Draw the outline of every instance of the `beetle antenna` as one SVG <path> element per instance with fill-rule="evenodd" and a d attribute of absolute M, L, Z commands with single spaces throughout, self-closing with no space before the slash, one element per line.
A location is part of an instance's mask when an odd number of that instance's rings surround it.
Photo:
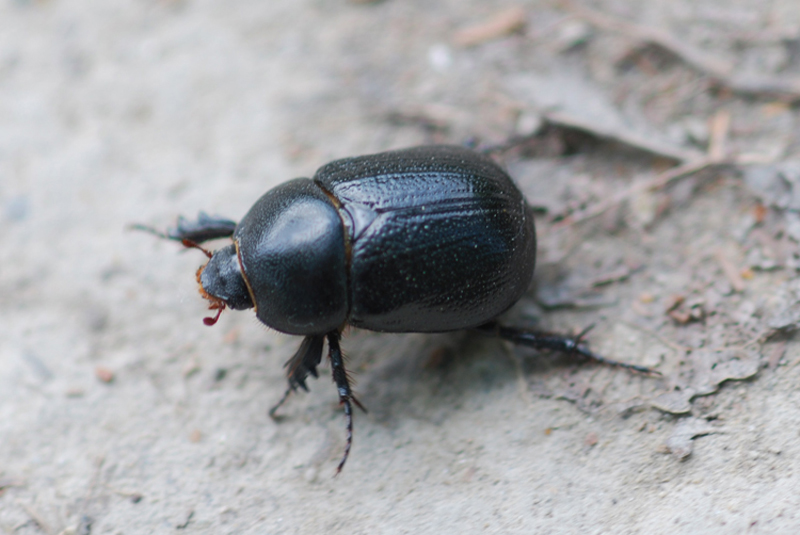
<path fill-rule="evenodd" d="M 203 323 L 208 326 L 212 326 L 217 323 L 220 317 L 222 312 L 225 308 L 225 304 L 223 303 L 216 307 L 213 303 L 210 307 L 212 310 L 216 308 L 218 313 L 213 317 L 206 317 L 203 319 Z"/>
<path fill-rule="evenodd" d="M 196 277 L 199 292 L 202 297 L 210 302 L 209 307 L 210 310 L 217 310 L 215 317 L 207 317 L 203 319 L 203 323 L 208 326 L 212 326 L 216 324 L 220 317 L 222 312 L 226 307 L 226 303 L 225 301 L 210 294 L 203 287 L 201 280 L 201 275 L 207 264 L 205 264 L 198 269 L 196 273 Z M 188 247 L 193 246 L 206 251 L 193 242 L 186 240 L 182 240 L 192 245 L 183 244 Z"/>

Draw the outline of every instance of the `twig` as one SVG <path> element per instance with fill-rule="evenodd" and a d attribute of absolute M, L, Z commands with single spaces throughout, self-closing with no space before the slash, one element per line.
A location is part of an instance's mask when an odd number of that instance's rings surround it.
<path fill-rule="evenodd" d="M 787 41 L 794 41 L 800 38 L 800 28 L 787 26 L 783 27 L 770 26 L 765 28 L 749 31 L 743 31 L 734 35 L 733 39 L 735 43 L 746 46 L 755 44 L 758 45 L 772 45 L 781 44 Z"/>
<path fill-rule="evenodd" d="M 776 335 L 781 333 L 781 329 L 765 329 L 739 347 L 746 348 L 757 345 L 766 343 L 772 337 Z"/>
<path fill-rule="evenodd" d="M 16 487 L 20 487 L 24 484 L 22 480 L 17 480 L 5 477 L 0 477 L 0 495 L 6 488 Z"/>
<path fill-rule="evenodd" d="M 685 355 L 692 351 L 695 349 L 689 346 L 684 346 L 667 339 L 656 332 L 640 325 L 626 321 L 621 321 L 623 324 L 640 331 L 655 338 L 663 344 L 677 352 Z"/>
<path fill-rule="evenodd" d="M 524 28 L 526 23 L 526 10 L 521 6 L 514 6 L 500 12 L 490 19 L 479 24 L 459 30 L 453 37 L 453 42 L 457 45 L 463 47 L 468 47 L 478 45 L 504 36 L 520 30 Z"/>
<path fill-rule="evenodd" d="M 656 45 L 680 58 L 690 66 L 699 71 L 715 77 L 726 77 L 733 69 L 733 65 L 721 59 L 713 57 L 675 37 L 663 29 L 634 23 L 613 17 L 607 14 L 596 11 L 577 4 L 571 0 L 565 0 L 563 5 L 577 17 L 598 28 L 623 35 L 633 40 Z"/>
<path fill-rule="evenodd" d="M 721 248 L 716 248 L 714 255 L 734 291 L 740 293 L 744 291 L 745 285 L 743 278 L 737 269 L 724 253 Z"/>
<path fill-rule="evenodd" d="M 623 35 L 632 40 L 657 46 L 679 58 L 689 66 L 702 74 L 710 77 L 715 84 L 739 94 L 764 98 L 773 98 L 792 102 L 800 100 L 800 79 L 769 76 L 736 75 L 735 65 L 728 61 L 711 55 L 660 28 L 625 21 L 581 6 L 571 0 L 563 0 L 562 4 L 577 17 L 598 28 Z"/>
<path fill-rule="evenodd" d="M 192 509 L 188 514 L 184 522 L 175 526 L 175 528 L 179 530 L 183 530 L 187 528 L 189 525 L 193 517 L 194 517 L 195 511 Z"/>
<path fill-rule="evenodd" d="M 44 532 L 49 535 L 53 533 L 52 529 L 39 513 L 38 511 L 31 506 L 23 502 L 18 500 L 17 502 L 20 507 L 25 510 L 25 511 L 34 523 Z"/>
<path fill-rule="evenodd" d="M 768 358 L 767 362 L 768 368 L 773 369 L 777 367 L 784 355 L 786 350 L 787 343 L 786 339 L 782 341 L 778 342 L 771 352 Z"/>
<path fill-rule="evenodd" d="M 731 115 L 729 111 L 725 110 L 720 110 L 710 119 L 710 138 L 708 148 L 708 155 L 710 159 L 723 160 L 727 155 L 727 143 L 730 130 L 731 120 Z"/>
<path fill-rule="evenodd" d="M 720 85 L 725 87 L 738 94 L 764 98 L 770 98 L 792 103 L 800 100 L 800 79 L 794 78 L 785 78 L 773 76 L 767 76 L 739 75 L 732 74 L 727 77 L 715 80 Z"/>
<path fill-rule="evenodd" d="M 710 132 L 709 149 L 707 155 L 671 168 L 648 180 L 637 183 L 606 200 L 565 220 L 566 224 L 575 224 L 598 216 L 610 209 L 617 206 L 628 199 L 646 191 L 654 191 L 662 189 L 674 181 L 690 176 L 706 169 L 749 164 L 754 163 L 764 163 L 765 159 L 762 155 L 728 155 L 727 141 L 731 123 L 731 117 L 729 112 L 725 110 L 719 110 L 712 118 L 710 122 Z"/>
<path fill-rule="evenodd" d="M 628 188 L 585 210 L 565 219 L 565 224 L 573 225 L 601 215 L 610 209 L 643 192 L 661 189 L 678 179 L 686 177 L 708 168 L 733 164 L 733 159 L 716 160 L 706 157 L 698 160 L 677 166 L 657 175 L 649 180 L 638 182 Z"/>

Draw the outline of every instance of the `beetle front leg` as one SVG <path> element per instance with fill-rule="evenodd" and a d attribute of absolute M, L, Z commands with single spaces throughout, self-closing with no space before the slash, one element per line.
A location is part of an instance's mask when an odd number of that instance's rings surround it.
<path fill-rule="evenodd" d="M 570 354 L 576 354 L 601 364 L 629 369 L 638 372 L 653 375 L 662 375 L 657 371 L 643 366 L 612 360 L 592 352 L 583 343 L 583 338 L 592 327 L 587 328 L 578 335 L 574 337 L 505 326 L 495 322 L 491 322 L 472 329 L 479 333 L 500 338 L 516 344 L 534 348 L 555 351 Z"/>
<path fill-rule="evenodd" d="M 337 474 L 340 473 L 348 458 L 352 443 L 353 429 L 352 408 L 351 401 L 357 405 L 360 409 L 366 412 L 366 410 L 358 400 L 353 396 L 339 343 L 341 335 L 338 331 L 332 331 L 326 335 L 329 347 L 329 357 L 331 362 L 333 381 L 335 382 L 338 392 L 340 404 L 343 406 L 346 420 L 346 442 L 344 454 L 337 468 Z"/>
<path fill-rule="evenodd" d="M 288 387 L 281 399 L 269 410 L 270 417 L 276 418 L 275 413 L 284 403 L 292 392 L 299 387 L 308 392 L 306 380 L 309 374 L 316 378 L 318 377 L 317 366 L 321 363 L 323 347 L 325 336 L 306 336 L 295 354 L 286 362 L 284 366 L 287 370 Z"/>
<path fill-rule="evenodd" d="M 169 228 L 166 232 L 162 232 L 152 227 L 140 224 L 129 225 L 132 229 L 145 231 L 164 239 L 183 242 L 188 241 L 197 245 L 214 239 L 231 237 L 237 225 L 234 221 L 216 216 L 210 216 L 203 212 L 200 212 L 196 221 L 188 220 L 182 216 L 178 217 L 177 227 Z"/>

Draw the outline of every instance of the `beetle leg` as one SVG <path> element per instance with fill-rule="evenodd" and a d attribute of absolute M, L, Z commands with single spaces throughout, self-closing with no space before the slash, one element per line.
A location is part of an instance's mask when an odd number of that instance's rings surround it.
<path fill-rule="evenodd" d="M 139 224 L 134 224 L 130 225 L 130 229 L 141 230 L 153 234 L 161 238 L 184 242 L 186 240 L 195 244 L 198 244 L 215 239 L 229 237 L 232 235 L 237 225 L 234 221 L 216 216 L 212 217 L 203 212 L 200 212 L 196 221 L 192 221 L 188 220 L 181 215 L 178 219 L 177 226 L 169 229 L 164 233 L 152 227 Z"/>
<path fill-rule="evenodd" d="M 287 370 L 287 375 L 290 389 L 295 390 L 299 387 L 308 392 L 308 388 L 305 381 L 309 374 L 318 379 L 317 365 L 321 364 L 324 339 L 324 336 L 306 336 L 295 354 L 284 366 Z"/>
<path fill-rule="evenodd" d="M 602 364 L 624 368 L 651 375 L 661 375 L 658 371 L 639 365 L 622 362 L 607 358 L 592 352 L 583 343 L 583 337 L 593 327 L 591 326 L 575 337 L 504 326 L 496 322 L 491 322 L 472 329 L 474 331 L 506 340 L 516 344 L 534 348 L 556 351 L 571 354 L 576 354 Z"/>
<path fill-rule="evenodd" d="M 278 420 L 280 418 L 276 414 L 277 410 L 285 403 L 290 395 L 293 391 L 292 387 L 288 387 L 278 402 L 269 409 L 268 413 L 270 417 L 274 420 Z"/>
<path fill-rule="evenodd" d="M 364 409 L 360 402 L 354 397 L 349 383 L 349 379 L 344 365 L 343 358 L 339 343 L 341 334 L 337 331 L 333 331 L 327 334 L 327 338 L 329 347 L 329 356 L 331 363 L 333 379 L 336 385 L 338 392 L 340 404 L 343 406 L 346 420 L 346 443 L 343 456 L 337 467 L 337 474 L 341 471 L 348 458 L 352 443 L 353 429 L 352 408 L 351 401 L 355 403 L 359 408 Z"/>
<path fill-rule="evenodd" d="M 295 354 L 286 362 L 284 366 L 287 370 L 288 387 L 281 399 L 269 410 L 269 415 L 274 418 L 276 412 L 284 403 L 292 392 L 299 387 L 308 392 L 306 380 L 309 374 L 318 378 L 317 366 L 321 363 L 324 338 L 324 336 L 306 336 Z"/>

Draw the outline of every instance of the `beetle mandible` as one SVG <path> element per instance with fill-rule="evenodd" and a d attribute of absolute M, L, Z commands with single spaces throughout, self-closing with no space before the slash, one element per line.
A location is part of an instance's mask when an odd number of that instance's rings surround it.
<path fill-rule="evenodd" d="M 298 178 L 282 184 L 264 194 L 238 223 L 201 214 L 195 223 L 180 217 L 178 226 L 164 234 L 142 225 L 136 227 L 205 251 L 210 260 L 196 272 L 200 291 L 217 315 L 203 321 L 212 326 L 226 307 L 238 310 L 253 308 L 259 321 L 285 334 L 305 336 L 296 354 L 287 362 L 288 389 L 270 412 L 271 417 L 296 388 L 307 390 L 307 375 L 317 377 L 325 340 L 338 395 L 346 417 L 346 445 L 336 473 L 342 470 L 352 446 L 352 403 L 363 409 L 351 390 L 340 347 L 341 332 L 346 325 L 382 332 L 442 332 L 469 329 L 531 347 L 574 353 L 596 361 L 654 374 L 649 368 L 608 360 L 588 350 L 579 337 L 569 337 L 504 326 L 495 319 L 520 299 L 532 281 L 536 254 L 536 235 L 531 207 L 507 174 L 490 158 L 468 149 L 455 146 L 424 146 L 332 161 L 319 169 L 312 179 Z M 231 236 L 233 243 L 212 253 L 199 245 L 204 241 Z"/>

